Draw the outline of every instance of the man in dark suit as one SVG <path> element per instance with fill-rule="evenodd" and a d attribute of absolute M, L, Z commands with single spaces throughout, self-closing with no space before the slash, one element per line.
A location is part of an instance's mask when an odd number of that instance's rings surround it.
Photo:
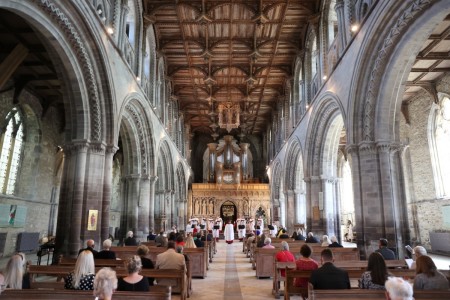
<path fill-rule="evenodd" d="M 86 250 L 91 251 L 94 257 L 96 257 L 98 253 L 95 249 L 94 251 L 95 244 L 94 240 L 90 239 L 86 242 L 87 247 L 79 250 L 78 255 L 83 251 Z"/>
<path fill-rule="evenodd" d="M 328 248 L 321 251 L 321 260 L 322 266 L 318 269 L 312 271 L 310 279 L 311 284 L 314 286 L 314 289 L 349 289 L 351 288 L 348 274 L 345 270 L 338 268 L 333 264 L 334 260 L 332 250 Z"/>
<path fill-rule="evenodd" d="M 379 249 L 376 250 L 376 252 L 378 252 L 382 255 L 385 260 L 395 260 L 395 253 L 386 246 L 388 246 L 388 242 L 387 239 L 381 238 L 380 237 L 379 244 Z"/>

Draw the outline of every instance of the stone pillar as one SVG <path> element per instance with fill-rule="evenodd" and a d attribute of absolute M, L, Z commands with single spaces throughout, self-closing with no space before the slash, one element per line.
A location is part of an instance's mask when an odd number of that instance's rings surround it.
<path fill-rule="evenodd" d="M 293 190 L 289 190 L 285 192 L 286 204 L 286 220 L 285 224 L 287 229 L 289 230 L 293 230 L 295 221 L 295 194 Z"/>
<path fill-rule="evenodd" d="M 323 232 L 322 211 L 320 210 L 319 199 L 323 197 L 322 186 L 321 180 L 319 176 L 312 176 L 309 178 L 304 178 L 308 185 L 307 190 L 307 198 L 310 199 L 307 216 L 311 216 L 307 219 L 308 223 L 307 227 L 315 234 Z"/>
<path fill-rule="evenodd" d="M 304 189 L 296 189 L 294 190 L 294 194 L 295 204 L 294 202 L 295 208 L 295 224 L 306 224 L 306 197 Z"/>
<path fill-rule="evenodd" d="M 124 42 L 126 38 L 127 40 L 126 29 L 126 25 L 127 15 L 129 11 L 129 8 L 125 0 L 122 4 L 121 11 L 121 16 L 118 35 L 117 37 L 118 39 L 118 46 L 120 50 L 120 51 L 124 52 Z"/>
<path fill-rule="evenodd" d="M 242 174 L 243 182 L 247 182 L 249 179 L 249 173 L 248 156 L 247 152 L 250 144 L 246 143 L 240 143 L 241 153 L 241 157 L 242 171 L 241 169 Z"/>
<path fill-rule="evenodd" d="M 104 174 L 103 185 L 103 195 L 101 213 L 101 242 L 109 237 L 109 228 L 110 208 L 112 193 L 112 185 L 113 163 L 113 157 L 118 148 L 114 146 L 107 146 L 105 154 Z"/>
<path fill-rule="evenodd" d="M 150 201 L 150 176 L 146 175 L 141 177 L 140 182 L 139 189 L 140 187 L 138 206 L 139 207 L 138 214 L 138 225 L 137 230 L 143 232 L 144 236 L 147 236 L 149 232 L 149 223 Z"/>
<path fill-rule="evenodd" d="M 57 237 L 62 235 L 60 233 L 67 236 L 67 230 L 69 227 L 68 244 L 68 254 L 73 257 L 77 255 L 80 248 L 80 238 L 83 226 L 82 221 L 85 214 L 83 210 L 83 205 L 85 186 L 86 165 L 88 148 L 88 143 L 82 140 L 81 142 L 73 143 L 64 148 L 67 155 L 66 163 L 68 164 L 67 173 L 65 174 L 65 184 L 68 184 L 67 189 L 62 189 L 60 199 L 68 199 L 66 208 L 68 212 L 61 211 L 62 214 L 67 213 L 68 218 L 64 223 L 65 226 L 60 226 L 60 222 L 58 222 L 57 233 Z M 68 192 L 64 194 L 63 192 Z"/>
<path fill-rule="evenodd" d="M 379 238 L 383 237 L 388 239 L 389 243 L 389 247 L 397 247 L 401 258 L 403 255 L 404 241 L 409 239 L 409 231 L 406 223 L 407 219 L 405 210 L 406 206 L 404 202 L 401 177 L 401 160 L 398 153 L 399 145 L 395 143 L 387 142 L 378 143 L 366 142 L 357 146 L 353 145 L 347 146 L 348 152 L 351 156 L 355 206 L 355 212 L 356 222 L 354 223 L 358 247 L 360 250 L 362 259 L 367 259 L 368 255 L 377 248 Z"/>
<path fill-rule="evenodd" d="M 138 208 L 139 191 L 140 175 L 129 175 L 125 177 L 125 182 L 126 194 L 125 192 L 126 202 L 125 200 L 126 205 L 123 210 L 125 215 L 123 220 L 122 227 L 122 232 L 125 233 L 129 230 L 136 231 L 138 227 L 138 216 L 139 206 Z"/>
<path fill-rule="evenodd" d="M 347 25 L 345 21 L 344 2 L 344 0 L 336 0 L 336 4 L 334 10 L 335 8 L 337 16 L 338 22 L 338 37 L 337 37 L 339 42 L 338 51 L 338 56 L 340 57 L 347 44 L 348 40 L 347 39 L 347 33 L 348 29 Z"/>
<path fill-rule="evenodd" d="M 334 178 L 321 178 L 322 184 L 322 193 L 319 197 L 319 209 L 322 215 L 322 225 L 323 225 L 322 229 L 324 233 L 330 236 L 336 235 L 336 225 L 335 223 L 338 218 L 336 209 L 335 205 L 336 199 L 335 197 L 336 193 L 336 187 L 335 182 L 336 182 Z"/>
<path fill-rule="evenodd" d="M 156 230 L 155 225 L 155 220 L 154 216 L 155 212 L 155 184 L 158 178 L 158 176 L 150 176 L 149 179 L 149 227 L 153 229 L 154 230 Z"/>
<path fill-rule="evenodd" d="M 215 143 L 209 143 L 207 144 L 209 151 L 209 165 L 208 182 L 210 183 L 214 183 L 216 182 L 215 175 L 215 168 L 216 156 L 216 152 L 217 144 Z"/>

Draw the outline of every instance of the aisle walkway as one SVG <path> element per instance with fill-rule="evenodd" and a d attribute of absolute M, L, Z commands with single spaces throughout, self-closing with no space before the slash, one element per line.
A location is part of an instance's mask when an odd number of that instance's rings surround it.
<path fill-rule="evenodd" d="M 218 252 L 215 256 L 211 264 L 207 274 L 207 278 L 203 279 L 193 279 L 193 293 L 190 299 L 195 300 L 225 299 L 230 300 L 243 300 L 274 299 L 271 293 L 272 287 L 272 279 L 257 279 L 248 259 L 242 251 L 242 243 L 236 241 L 230 245 L 221 240 L 217 245 Z"/>

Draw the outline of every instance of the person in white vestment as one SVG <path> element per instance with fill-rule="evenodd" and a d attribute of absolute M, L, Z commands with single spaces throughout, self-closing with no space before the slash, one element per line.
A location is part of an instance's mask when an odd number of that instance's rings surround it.
<path fill-rule="evenodd" d="M 272 224 L 273 229 L 269 231 L 271 232 L 270 233 L 271 237 L 276 237 L 278 230 L 278 228 L 276 224 Z"/>
<path fill-rule="evenodd" d="M 230 220 L 225 226 L 224 234 L 225 238 L 225 240 L 228 244 L 232 244 L 234 240 L 234 227 Z"/>
<path fill-rule="evenodd" d="M 186 226 L 186 231 L 185 229 L 186 235 L 193 232 L 192 224 L 190 220 Z"/>
<path fill-rule="evenodd" d="M 238 237 L 241 242 L 245 237 L 246 235 L 246 228 L 245 219 L 241 218 L 242 219 L 238 219 L 236 223 L 237 223 Z"/>
<path fill-rule="evenodd" d="M 214 223 L 213 236 L 217 243 L 219 241 L 220 231 L 222 227 L 222 222 L 223 222 L 221 218 L 219 217 L 217 217 Z"/>

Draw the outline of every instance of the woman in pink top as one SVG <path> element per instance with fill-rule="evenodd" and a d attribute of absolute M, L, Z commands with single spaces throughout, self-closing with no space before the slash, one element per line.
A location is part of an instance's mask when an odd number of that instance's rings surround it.
<path fill-rule="evenodd" d="M 310 258 L 312 251 L 310 247 L 306 244 L 305 244 L 301 247 L 300 252 L 301 256 L 296 262 L 297 270 L 307 271 L 308 270 L 314 270 L 319 268 L 318 263 L 314 260 Z M 299 287 L 307 287 L 308 285 L 308 278 L 295 278 L 294 282 L 294 286 Z"/>

